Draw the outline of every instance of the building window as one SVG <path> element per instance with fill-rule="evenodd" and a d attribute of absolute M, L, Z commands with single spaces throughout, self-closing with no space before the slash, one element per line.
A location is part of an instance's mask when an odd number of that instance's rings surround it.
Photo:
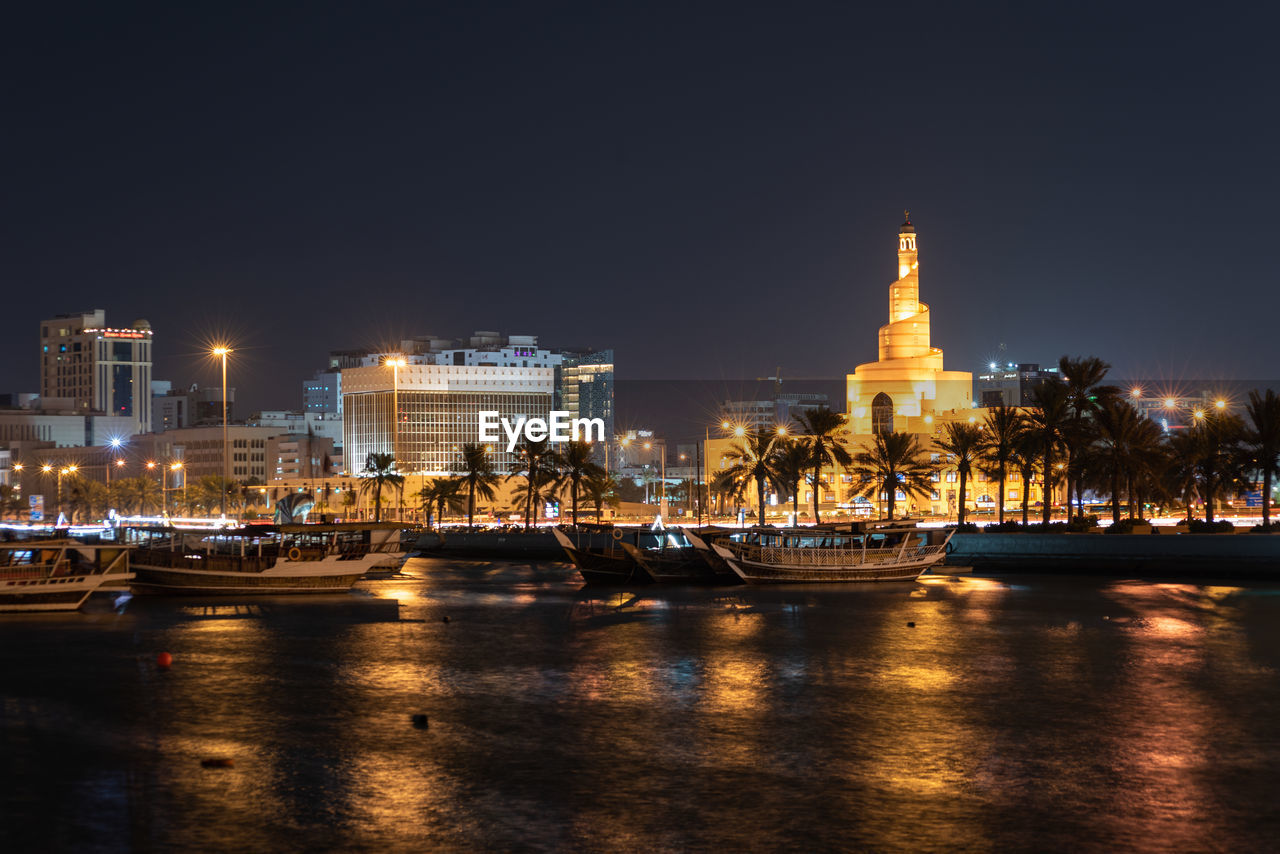
<path fill-rule="evenodd" d="M 882 391 L 876 395 L 872 403 L 872 428 L 874 433 L 879 434 L 893 433 L 893 405 L 891 397 Z"/>

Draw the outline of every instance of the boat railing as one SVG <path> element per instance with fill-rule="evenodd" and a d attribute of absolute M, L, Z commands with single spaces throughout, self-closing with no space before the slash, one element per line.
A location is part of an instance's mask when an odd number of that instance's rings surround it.
<path fill-rule="evenodd" d="M 276 561 L 274 557 L 250 555 L 243 556 L 214 554 L 192 555 L 186 553 L 164 549 L 138 549 L 133 557 L 136 563 L 163 568 L 176 568 L 202 570 L 217 572 L 239 572 L 252 573 L 261 572 L 272 567 Z"/>
<path fill-rule="evenodd" d="M 902 548 L 804 548 L 763 546 L 733 542 L 730 547 L 741 559 L 769 565 L 847 567 L 857 565 L 890 564 L 937 553 L 943 550 L 945 546 L 924 546 L 913 550 L 908 548 L 904 554 Z"/>

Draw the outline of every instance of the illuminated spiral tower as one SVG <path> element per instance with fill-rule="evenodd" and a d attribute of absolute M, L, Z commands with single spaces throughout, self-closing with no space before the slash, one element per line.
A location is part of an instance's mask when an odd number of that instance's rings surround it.
<path fill-rule="evenodd" d="M 972 397 L 972 375 L 967 372 L 944 371 L 943 352 L 930 344 L 931 321 L 929 307 L 919 300 L 918 237 L 907 213 L 898 235 L 898 277 L 889 287 L 889 322 L 879 329 L 878 361 L 861 365 L 847 378 L 849 419 L 852 432 L 858 434 L 889 431 L 931 433 L 935 412 L 970 409 Z"/>

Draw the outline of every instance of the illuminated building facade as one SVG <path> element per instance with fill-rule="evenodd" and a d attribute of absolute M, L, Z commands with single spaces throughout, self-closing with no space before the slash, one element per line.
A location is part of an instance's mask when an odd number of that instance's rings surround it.
<path fill-rule="evenodd" d="M 41 352 L 41 396 L 46 399 L 71 400 L 75 411 L 98 412 L 131 419 L 135 432 L 149 432 L 153 426 L 150 393 L 152 366 L 152 330 L 147 320 L 136 320 L 130 328 L 114 328 L 106 326 L 105 311 L 98 309 L 92 312 L 62 315 L 40 322 Z"/>
<path fill-rule="evenodd" d="M 462 461 L 461 445 L 479 442 L 479 412 L 493 411 L 514 424 L 519 418 L 546 418 L 553 407 L 554 369 L 550 367 L 521 367 L 484 365 L 420 364 L 411 362 L 397 369 L 385 364 L 343 370 L 343 442 L 345 466 L 350 474 L 358 475 L 370 453 L 393 454 L 399 473 L 438 476 L 454 474 Z M 509 473 L 519 468 L 516 453 L 507 453 L 505 440 L 489 446 L 496 471 Z"/>
<path fill-rule="evenodd" d="M 897 248 L 898 277 L 889 287 L 889 322 L 879 329 L 879 357 L 877 361 L 860 365 L 847 378 L 848 417 L 851 432 L 857 435 L 891 432 L 932 433 L 935 415 L 971 409 L 972 403 L 972 373 L 944 370 L 942 350 L 930 345 L 931 319 L 929 306 L 919 301 L 918 237 L 908 217 L 900 228 Z"/>

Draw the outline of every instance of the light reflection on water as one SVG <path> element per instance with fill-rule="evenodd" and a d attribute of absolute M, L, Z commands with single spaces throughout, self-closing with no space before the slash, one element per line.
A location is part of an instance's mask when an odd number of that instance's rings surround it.
<path fill-rule="evenodd" d="M 4 685 L 0 724 L 1 823 L 12 850 L 572 848 L 613 849 L 1260 849 L 1280 830 L 1271 799 L 1280 786 L 1280 602 L 1273 586 L 1233 587 L 1059 578 L 932 578 L 916 584 L 837 589 L 583 589 L 561 567 L 413 561 L 407 570 L 420 578 L 364 583 L 360 595 L 241 603 L 195 603 L 135 598 L 124 611 L 8 620 L 0 624 Z M 205 769 L 200 760 L 233 758 L 234 768 Z M 175 656 L 169 672 L 153 665 L 160 650 Z M 415 712 L 430 716 L 425 730 L 409 725 Z"/>

